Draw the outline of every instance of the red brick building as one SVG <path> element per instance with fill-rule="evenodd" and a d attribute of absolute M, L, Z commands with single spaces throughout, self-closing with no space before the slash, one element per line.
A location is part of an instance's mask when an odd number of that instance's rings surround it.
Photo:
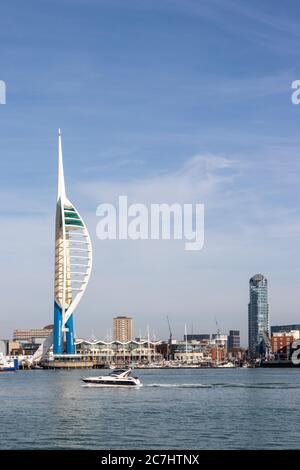
<path fill-rule="evenodd" d="M 272 351 L 276 358 L 277 357 L 283 359 L 289 359 L 289 358 L 291 354 L 292 344 L 294 340 L 294 339 L 293 335 L 287 334 L 281 334 L 277 333 L 279 334 L 274 334 L 271 339 L 272 345 Z"/>

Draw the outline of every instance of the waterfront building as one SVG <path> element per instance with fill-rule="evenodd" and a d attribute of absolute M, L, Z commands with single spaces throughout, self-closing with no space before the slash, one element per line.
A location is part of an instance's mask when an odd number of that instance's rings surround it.
<path fill-rule="evenodd" d="M 212 362 L 217 364 L 217 365 L 225 361 L 226 357 L 226 351 L 224 347 L 212 347 L 210 351 L 210 355 Z"/>
<path fill-rule="evenodd" d="M 228 351 L 232 351 L 234 349 L 239 349 L 240 347 L 240 331 L 238 330 L 230 330 L 229 332 L 227 346 Z"/>
<path fill-rule="evenodd" d="M 275 359 L 286 360 L 290 359 L 290 358 L 292 351 L 292 344 L 294 340 L 299 338 L 294 337 L 292 333 L 274 333 L 271 338 L 272 350 L 273 355 L 274 353 Z"/>
<path fill-rule="evenodd" d="M 259 358 L 266 355 L 268 338 L 269 336 L 269 317 L 268 294 L 268 283 L 266 277 L 261 274 L 256 274 L 249 280 L 249 298 L 250 296 L 248 307 L 248 350 L 250 358 Z"/>
<path fill-rule="evenodd" d="M 82 339 L 75 340 L 76 353 L 86 360 L 91 360 L 95 363 L 101 365 L 108 364 L 143 363 L 160 362 L 163 358 L 162 354 L 158 352 L 158 347 L 161 342 L 141 341 L 140 342 L 133 340 L 125 342 L 115 341 L 106 342 L 101 340 L 89 341 Z"/>
<path fill-rule="evenodd" d="M 201 343 L 198 341 L 191 341 L 189 342 L 186 340 L 183 341 L 173 340 L 169 348 L 169 354 L 172 359 L 177 361 L 189 363 L 199 363 L 203 358 L 203 349 Z"/>
<path fill-rule="evenodd" d="M 246 360 L 246 349 L 241 347 L 237 348 L 233 348 L 229 350 L 228 349 L 227 356 L 228 360 L 235 362 Z"/>
<path fill-rule="evenodd" d="M 117 316 L 113 318 L 113 339 L 116 341 L 125 342 L 133 340 L 133 322 L 132 317 L 126 316 Z"/>
<path fill-rule="evenodd" d="M 15 329 L 13 332 L 13 340 L 14 344 L 8 344 L 9 354 L 15 354 L 19 350 L 21 354 L 28 355 L 33 355 L 43 343 L 45 339 L 53 332 L 53 325 L 48 325 L 43 328 L 39 328 L 31 329 L 30 328 L 24 329 Z"/>
<path fill-rule="evenodd" d="M 169 357 L 169 341 L 161 341 L 156 343 L 156 350 L 164 359 L 168 359 Z"/>

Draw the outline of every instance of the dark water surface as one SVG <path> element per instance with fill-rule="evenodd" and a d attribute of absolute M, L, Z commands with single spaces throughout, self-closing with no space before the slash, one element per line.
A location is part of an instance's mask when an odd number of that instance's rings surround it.
<path fill-rule="evenodd" d="M 300 414 L 300 369 L 239 369 L 193 370 L 135 370 L 145 386 L 139 389 L 84 388 L 79 380 L 81 375 L 99 375 L 108 371 L 47 371 L 39 370 L 0 374 L 0 449 L 160 449 L 273 449 L 300 448 L 299 418 Z"/>

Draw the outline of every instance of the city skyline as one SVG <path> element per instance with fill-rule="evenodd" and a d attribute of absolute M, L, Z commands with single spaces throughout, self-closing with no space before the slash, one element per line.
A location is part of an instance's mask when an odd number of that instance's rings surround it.
<path fill-rule="evenodd" d="M 243 344 L 247 344 L 248 279 L 256 272 L 263 272 L 269 279 L 270 324 L 299 322 L 299 194 L 298 185 L 300 169 L 298 128 L 300 107 L 291 103 L 291 83 L 300 76 L 298 56 L 298 26 L 294 18 L 300 10 L 296 1 L 288 12 L 280 2 L 273 2 L 271 9 L 255 0 L 249 5 L 203 1 L 201 7 L 195 1 L 163 3 L 106 1 L 69 4 L 67 0 L 46 2 L 39 8 L 30 0 L 25 5 L 10 3 L 2 6 L 2 14 L 7 20 L 0 31 L 1 78 L 6 84 L 6 104 L 0 106 L 0 127 L 2 222 L 6 229 L 2 236 L 2 308 L 1 335 L 6 338 L 14 328 L 25 326 L 40 327 L 52 321 L 54 235 L 53 226 L 56 178 L 56 129 L 63 127 L 68 188 L 89 229 L 94 249 L 94 269 L 88 289 L 78 311 L 76 333 L 87 338 L 94 329 L 96 337 L 104 337 L 116 312 L 134 317 L 137 331 L 147 326 L 167 338 L 169 329 L 164 318 L 169 314 L 175 336 L 182 336 L 186 322 L 189 331 L 214 332 L 216 316 L 222 331 L 240 329 Z M 205 203 L 205 246 L 199 253 L 184 253 L 180 241 L 99 241 L 96 236 L 96 207 L 103 202 L 114 202 L 120 194 L 128 195 L 129 202 Z M 66 23 L 57 20 L 58 5 L 60 14 L 70 19 L 66 35 Z M 9 25 L 12 21 L 18 34 L 12 39 Z"/>
<path fill-rule="evenodd" d="M 134 469 L 144 465 L 196 465 L 240 461 L 242 455 L 254 462 L 276 455 L 286 464 L 290 456 L 297 458 L 300 448 L 297 418 L 300 410 L 300 305 L 300 60 L 300 0 L 162 0 L 12 0 L 1 3 L 0 54 L 0 199 L 1 236 L 0 391 L 1 402 L 0 457 L 4 462 L 37 463 L 45 455 L 50 462 L 65 461 L 82 467 L 95 461 L 96 465 L 119 465 Z"/>

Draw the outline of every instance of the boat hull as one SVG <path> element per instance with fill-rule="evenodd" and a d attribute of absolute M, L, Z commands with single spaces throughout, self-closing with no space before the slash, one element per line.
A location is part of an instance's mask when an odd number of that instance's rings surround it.
<path fill-rule="evenodd" d="M 140 387 L 141 385 L 140 383 L 136 383 L 132 381 L 121 381 L 121 380 L 117 382 L 109 381 L 99 381 L 86 379 L 82 379 L 82 381 L 86 384 L 101 387 Z"/>

